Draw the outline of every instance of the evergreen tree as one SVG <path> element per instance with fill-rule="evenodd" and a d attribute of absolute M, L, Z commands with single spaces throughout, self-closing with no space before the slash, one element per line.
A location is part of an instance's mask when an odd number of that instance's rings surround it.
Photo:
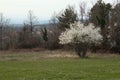
<path fill-rule="evenodd" d="M 77 14 L 74 9 L 74 8 L 70 6 L 66 9 L 65 9 L 63 13 L 58 16 L 57 16 L 59 28 L 62 30 L 65 30 L 65 28 L 70 28 L 69 24 L 70 25 L 72 23 L 73 23 L 78 20 L 77 15 Z"/>
<path fill-rule="evenodd" d="M 110 20 L 110 15 L 109 15 L 111 11 L 112 7 L 110 3 L 107 4 L 102 1 L 103 0 L 98 0 L 97 2 L 93 7 L 92 9 L 91 7 L 90 17 L 90 21 L 92 24 L 93 22 L 95 26 L 99 26 L 101 29 L 101 33 L 103 37 L 103 48 L 107 48 L 108 44 L 108 39 L 107 38 L 108 34 L 109 20 L 110 22 L 109 18 Z"/>
<path fill-rule="evenodd" d="M 105 4 L 102 0 L 98 0 L 98 1 L 93 7 L 92 9 L 91 7 L 90 18 L 90 22 L 94 23 L 96 26 L 100 26 L 101 28 L 102 31 L 108 23 L 109 21 L 109 13 L 111 9 L 112 5 L 111 7 L 111 4 L 107 3 L 109 4 Z"/>
<path fill-rule="evenodd" d="M 112 48 L 113 48 L 115 52 L 119 52 L 120 54 L 120 36 L 119 38 L 120 34 L 120 17 L 119 19 L 120 13 L 120 3 L 118 3 L 114 8 L 112 12 L 112 16 L 111 25 L 111 34 Z"/>

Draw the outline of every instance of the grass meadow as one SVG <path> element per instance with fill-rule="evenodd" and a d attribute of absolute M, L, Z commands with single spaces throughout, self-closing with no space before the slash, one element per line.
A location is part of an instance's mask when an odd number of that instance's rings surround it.
<path fill-rule="evenodd" d="M 61 51 L 57 50 L 59 51 L 49 51 L 31 52 L 23 51 L 25 52 L 18 51 L 20 52 L 12 51 L 4 51 L 0 52 L 0 80 L 120 80 L 120 55 L 108 54 L 93 54 L 89 53 L 88 55 L 89 57 L 85 59 L 80 59 L 74 52 L 70 51 Z"/>

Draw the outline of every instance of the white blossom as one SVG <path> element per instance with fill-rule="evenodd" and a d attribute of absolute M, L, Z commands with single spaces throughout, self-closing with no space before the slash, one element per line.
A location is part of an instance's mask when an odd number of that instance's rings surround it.
<path fill-rule="evenodd" d="M 113 26 L 117 26 L 117 22 L 113 24 L 115 25 Z"/>
<path fill-rule="evenodd" d="M 86 43 L 91 44 L 92 43 L 99 44 L 102 40 L 103 37 L 102 36 L 100 33 L 100 28 L 95 28 L 93 24 L 90 23 L 89 25 L 85 26 L 83 26 L 85 25 L 79 22 L 76 22 L 70 25 L 70 29 L 66 29 L 66 31 L 61 33 L 60 37 L 59 35 L 60 44 L 64 44 L 75 43 Z"/>

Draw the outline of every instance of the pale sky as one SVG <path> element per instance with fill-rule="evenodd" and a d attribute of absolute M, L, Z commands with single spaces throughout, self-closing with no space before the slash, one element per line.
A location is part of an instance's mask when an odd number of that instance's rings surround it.
<path fill-rule="evenodd" d="M 24 20 L 27 19 L 27 14 L 29 10 L 31 10 L 35 13 L 33 14 L 39 18 L 39 20 L 46 20 L 50 19 L 54 12 L 58 13 L 59 12 L 63 9 L 64 9 L 69 5 L 74 5 L 77 10 L 79 9 L 78 6 L 79 8 L 79 3 L 84 1 L 85 2 L 86 2 L 89 8 L 90 8 L 92 4 L 93 4 L 98 0 L 0 0 L 0 13 L 1 11 L 4 15 L 6 17 L 11 19 L 11 22 L 19 23 L 23 23 Z M 103 1 L 113 3 L 114 0 L 105 0 Z"/>

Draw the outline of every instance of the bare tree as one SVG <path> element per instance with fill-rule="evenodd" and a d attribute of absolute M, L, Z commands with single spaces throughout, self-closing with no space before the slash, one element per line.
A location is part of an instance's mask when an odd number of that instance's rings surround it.
<path fill-rule="evenodd" d="M 57 14 L 58 13 L 54 12 L 50 20 L 49 21 L 50 24 L 56 25 L 58 22 L 57 18 Z"/>
<path fill-rule="evenodd" d="M 24 24 L 23 28 L 19 34 L 19 47 L 22 48 L 33 48 L 36 44 L 35 45 L 36 40 L 35 42 L 36 39 L 35 36 L 36 36 L 34 27 L 36 26 L 38 22 L 36 16 L 34 16 L 33 11 L 29 10 L 28 14 L 28 18 L 24 23 Z"/>
<path fill-rule="evenodd" d="M 81 22 L 85 21 L 84 20 L 85 15 L 86 17 L 86 7 L 87 9 L 86 4 L 85 2 L 81 2 L 79 6 L 80 8 L 80 14 Z"/>
<path fill-rule="evenodd" d="M 3 31 L 4 27 L 6 27 L 8 23 L 9 20 L 4 18 L 3 13 L 0 13 L 0 50 L 3 50 Z"/>
<path fill-rule="evenodd" d="M 33 11 L 29 10 L 28 13 L 28 19 L 25 23 L 26 26 L 27 24 L 30 28 L 30 29 L 31 35 L 34 29 L 34 26 L 38 23 L 36 15 L 35 17 Z"/>

